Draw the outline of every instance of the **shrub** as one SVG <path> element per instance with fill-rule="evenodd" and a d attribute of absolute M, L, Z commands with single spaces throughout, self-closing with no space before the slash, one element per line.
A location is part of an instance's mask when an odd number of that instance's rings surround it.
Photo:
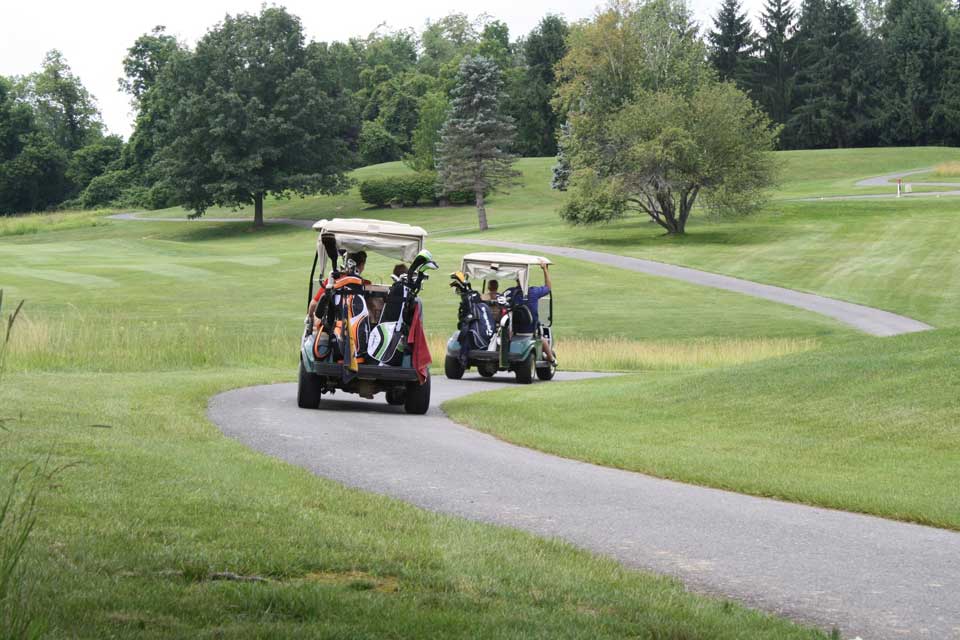
<path fill-rule="evenodd" d="M 119 201 L 124 190 L 131 186 L 128 172 L 121 170 L 115 170 L 103 174 L 92 179 L 80 196 L 80 201 L 83 207 L 88 209 L 112 206 Z"/>
<path fill-rule="evenodd" d="M 364 165 L 377 164 L 394 160 L 400 156 L 399 145 L 393 135 L 378 121 L 365 121 L 362 125 L 358 141 L 359 151 Z"/>
<path fill-rule="evenodd" d="M 391 178 L 384 178 L 372 178 L 362 181 L 359 187 L 361 198 L 364 202 L 375 206 L 382 207 L 389 203 L 393 198 L 393 184 Z"/>
<path fill-rule="evenodd" d="M 177 200 L 175 191 L 165 182 L 158 182 L 148 189 L 146 196 L 142 204 L 146 208 L 152 210 L 168 208 L 180 204 Z"/>
<path fill-rule="evenodd" d="M 360 193 L 362 201 L 375 206 L 381 207 L 396 201 L 404 206 L 415 206 L 423 201 L 435 202 L 437 198 L 436 191 L 436 174 L 432 172 L 419 172 L 419 173 L 396 176 L 372 178 L 362 181 L 360 185 Z"/>

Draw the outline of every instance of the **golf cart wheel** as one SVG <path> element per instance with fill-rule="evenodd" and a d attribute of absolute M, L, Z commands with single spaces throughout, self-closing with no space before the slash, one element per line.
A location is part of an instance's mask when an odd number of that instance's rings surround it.
<path fill-rule="evenodd" d="M 408 383 L 406 387 L 406 391 L 404 395 L 404 406 L 406 413 L 417 415 L 425 414 L 429 410 L 431 381 L 429 374 L 421 385 L 417 382 Z"/>
<path fill-rule="evenodd" d="M 444 367 L 445 376 L 449 379 L 457 380 L 462 378 L 465 372 L 465 368 L 458 358 L 447 355 L 445 358 Z"/>
<path fill-rule="evenodd" d="M 389 405 L 396 406 L 403 405 L 405 398 L 405 390 L 400 387 L 395 387 L 385 391 L 386 401 Z"/>
<path fill-rule="evenodd" d="M 556 366 L 553 364 L 548 364 L 548 365 L 536 368 L 536 372 L 537 378 L 543 381 L 547 381 L 552 380 L 556 372 Z"/>
<path fill-rule="evenodd" d="M 478 372 L 482 377 L 489 378 L 493 377 L 498 371 L 497 365 L 492 364 L 484 364 L 477 367 Z"/>
<path fill-rule="evenodd" d="M 518 364 L 515 370 L 517 382 L 521 384 L 528 384 L 532 383 L 535 369 L 535 354 L 532 349 L 530 353 L 520 364 Z"/>
<path fill-rule="evenodd" d="M 300 408 L 314 409 L 318 409 L 321 399 L 321 386 L 320 377 L 308 371 L 301 360 L 299 368 L 297 403 Z"/>

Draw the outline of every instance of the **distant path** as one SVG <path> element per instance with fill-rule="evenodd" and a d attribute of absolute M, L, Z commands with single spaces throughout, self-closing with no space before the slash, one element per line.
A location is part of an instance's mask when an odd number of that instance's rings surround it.
<path fill-rule="evenodd" d="M 913 175 L 925 173 L 932 171 L 933 167 L 887 174 L 863 179 L 856 182 L 855 187 L 894 187 L 893 181 Z M 935 198 L 943 196 L 960 196 L 960 182 L 953 182 L 924 182 L 915 184 L 923 186 L 937 186 L 958 187 L 957 189 L 942 191 L 901 193 L 900 198 Z M 870 194 L 831 196 L 799 198 L 795 201 L 834 201 L 883 199 L 898 198 L 897 194 L 893 192 L 888 194 Z"/>
<path fill-rule="evenodd" d="M 559 255 L 585 261 L 684 281 L 699 285 L 732 291 L 797 307 L 833 318 L 871 335 L 888 336 L 934 329 L 929 325 L 910 318 L 874 308 L 798 291 L 649 260 L 579 249 L 503 241 L 466 238 L 444 238 L 444 242 L 492 246 Z M 158 222 L 193 222 L 185 218 L 161 218 L 139 217 L 131 212 L 108 216 L 118 220 Z M 309 220 L 284 218 L 265 219 L 267 224 L 285 224 L 312 229 L 313 222 Z M 246 219 L 204 217 L 197 219 L 209 222 L 250 222 Z"/>
<path fill-rule="evenodd" d="M 877 336 L 889 336 L 934 329 L 930 325 L 910 318 L 874 308 L 798 291 L 655 261 L 581 249 L 505 241 L 468 238 L 443 239 L 442 241 L 455 243 L 497 247 L 562 256 L 580 260 L 683 281 L 699 285 L 731 291 L 793 306 L 833 318 L 866 333 Z"/>
<path fill-rule="evenodd" d="M 433 406 L 425 416 L 412 416 L 380 400 L 363 400 L 351 395 L 324 396 L 319 411 L 297 409 L 295 384 L 264 385 L 225 392 L 210 399 L 207 416 L 226 434 L 250 447 L 346 485 L 397 498 L 426 509 L 559 538 L 634 567 L 675 576 L 695 590 L 735 599 L 750 606 L 830 630 L 837 625 L 844 638 L 960 640 L 960 533 L 694 486 L 563 458 L 520 447 L 453 423 L 437 407 L 441 402 L 480 391 L 515 387 L 509 375 L 486 380 L 470 374 L 458 382 L 435 376 L 432 381 Z M 593 376 L 559 371 L 559 381 Z"/>

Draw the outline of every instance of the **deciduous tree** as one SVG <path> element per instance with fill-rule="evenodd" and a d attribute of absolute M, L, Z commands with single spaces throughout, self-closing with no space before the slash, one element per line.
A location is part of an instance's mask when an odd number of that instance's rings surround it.
<path fill-rule="evenodd" d="M 564 82 L 557 93 L 569 108 L 570 127 L 562 148 L 573 172 L 569 199 L 560 212 L 569 223 L 586 224 L 618 218 L 634 211 L 649 217 L 671 234 L 682 234 L 697 198 L 702 197 L 718 213 L 746 212 L 757 205 L 774 174 L 771 153 L 777 131 L 746 95 L 730 83 L 719 83 L 706 61 L 705 48 L 690 25 L 690 15 L 684 4 L 670 0 L 655 0 L 645 3 L 614 2 L 589 23 L 577 25 L 571 32 L 570 49 L 560 65 Z"/>
<path fill-rule="evenodd" d="M 266 195 L 335 193 L 349 184 L 344 174 L 352 159 L 346 134 L 350 127 L 349 106 L 337 87 L 328 86 L 307 67 L 303 32 L 299 19 L 280 8 L 264 7 L 259 14 L 228 16 L 200 40 L 193 54 L 175 59 L 163 72 L 166 82 L 160 82 L 175 102 L 162 154 L 162 168 L 180 203 L 200 215 L 212 205 L 235 206 L 254 205 L 254 225 L 263 225 L 263 205 Z"/>

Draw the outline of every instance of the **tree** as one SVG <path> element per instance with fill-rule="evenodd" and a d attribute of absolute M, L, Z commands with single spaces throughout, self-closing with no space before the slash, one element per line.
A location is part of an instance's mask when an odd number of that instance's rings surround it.
<path fill-rule="evenodd" d="M 631 211 L 641 212 L 673 234 L 683 234 L 693 206 L 701 194 L 716 212 L 745 211 L 757 205 L 772 177 L 770 153 L 777 132 L 745 94 L 728 83 L 719 83 L 706 61 L 706 49 L 691 27 L 689 10 L 677 0 L 652 0 L 646 3 L 614 2 L 588 23 L 582 23 L 571 30 L 570 48 L 559 67 L 564 82 L 558 89 L 558 102 L 568 106 L 569 128 L 563 137 L 563 152 L 572 173 L 569 198 L 560 215 L 571 223 L 586 224 L 622 217 Z M 558 182 L 563 185 L 562 167 Z"/>
<path fill-rule="evenodd" d="M 119 136 L 111 135 L 91 143 L 76 151 L 71 155 L 66 175 L 73 187 L 74 192 L 82 191 L 95 178 L 105 172 L 120 160 L 123 146 L 123 141 Z"/>
<path fill-rule="evenodd" d="M 17 84 L 20 97 L 32 106 L 38 128 L 43 131 L 58 145 L 65 150 L 74 151 L 102 135 L 103 125 L 94 99 L 73 74 L 62 53 L 55 49 L 46 53 L 41 71 L 25 77 Z"/>
<path fill-rule="evenodd" d="M 697 36 L 690 11 L 682 0 L 651 0 L 639 3 L 628 0 L 613 0 L 592 21 L 575 25 L 570 31 L 568 52 L 557 66 L 558 85 L 553 107 L 560 112 L 591 114 L 600 119 L 632 99 L 638 91 L 682 90 L 691 91 L 713 76 L 713 71 L 705 62 L 708 53 Z"/>
<path fill-rule="evenodd" d="M 15 99 L 13 84 L 0 76 L 0 215 L 22 212 L 44 210 L 62 201 L 68 194 L 69 186 L 65 176 L 67 163 L 67 154 L 44 133 L 37 130 L 31 106 Z"/>
<path fill-rule="evenodd" d="M 946 17 L 940 7 L 931 0 L 891 0 L 887 5 L 886 19 L 881 28 L 883 50 L 880 101 L 879 128 L 881 141 L 891 144 L 923 145 L 943 140 L 934 129 L 934 113 L 940 98 L 940 87 L 944 76 L 949 38 Z"/>
<path fill-rule="evenodd" d="M 562 18 L 554 15 L 547 15 L 527 36 L 522 45 L 523 60 L 525 67 L 511 90 L 514 95 L 512 114 L 517 126 L 516 151 L 525 156 L 549 156 L 557 154 L 557 129 L 563 115 L 555 112 L 551 105 L 551 100 L 556 89 L 555 66 L 567 52 L 566 39 L 570 29 Z"/>
<path fill-rule="evenodd" d="M 173 106 L 161 156 L 162 169 L 179 202 L 199 216 L 210 206 L 254 206 L 254 225 L 262 226 L 264 197 L 270 193 L 280 196 L 340 192 L 349 184 L 344 172 L 352 161 L 347 135 L 351 126 L 349 101 L 337 90 L 312 73 L 307 64 L 301 21 L 281 8 L 264 7 L 258 15 L 244 14 L 228 16 L 199 41 L 193 54 L 175 58 L 164 70 L 158 87 Z"/>
<path fill-rule="evenodd" d="M 392 134 L 385 128 L 380 120 L 371 120 L 362 122 L 358 143 L 361 162 L 365 165 L 377 164 L 395 160 L 399 154 L 399 143 Z"/>
<path fill-rule="evenodd" d="M 437 152 L 439 177 L 446 191 L 469 191 L 474 192 L 480 231 L 488 229 L 484 198 L 488 191 L 511 182 L 520 174 L 511 168 L 515 158 L 508 151 L 514 139 L 514 126 L 510 118 L 502 114 L 499 107 L 502 81 L 501 73 L 495 62 L 481 56 L 466 56 L 460 66 L 457 85 L 454 90 L 450 114 L 443 126 Z"/>
<path fill-rule="evenodd" d="M 775 123 L 782 124 L 786 122 L 792 109 L 796 69 L 796 52 L 792 35 L 794 27 L 795 14 L 788 0 L 767 0 L 760 18 L 763 34 L 758 41 L 759 60 L 755 66 L 751 82 L 751 92 L 759 103 Z"/>
<path fill-rule="evenodd" d="M 69 194 L 69 184 L 65 177 L 68 159 L 66 152 L 42 132 L 33 132 L 21 136 L 22 149 L 15 157 L 5 162 L 0 162 L 0 214 L 8 214 L 33 211 L 43 211 L 61 202 Z"/>
<path fill-rule="evenodd" d="M 878 56 L 872 54 L 872 44 L 865 34 L 852 5 L 845 0 L 804 0 L 797 34 L 799 68 L 796 87 L 798 103 L 787 123 L 785 134 L 793 146 L 804 148 L 841 148 L 874 143 L 873 120 L 871 116 L 873 79 L 871 66 Z"/>
<path fill-rule="evenodd" d="M 509 27 L 501 21 L 495 20 L 484 25 L 480 35 L 477 50 L 478 54 L 494 61 L 501 70 L 505 70 L 511 62 L 512 49 L 509 39 Z"/>
<path fill-rule="evenodd" d="M 183 47 L 179 44 L 174 36 L 166 34 L 164 26 L 156 26 L 151 32 L 140 36 L 128 50 L 123 60 L 123 65 L 125 77 L 118 80 L 119 85 L 121 90 L 131 95 L 135 104 L 139 103 L 148 90 L 155 84 L 161 72 L 166 65 Z"/>
<path fill-rule="evenodd" d="M 412 135 L 411 146 L 411 153 L 406 156 L 405 161 L 413 169 L 419 171 L 431 171 L 436 169 L 436 149 L 441 139 L 440 133 L 449 111 L 450 103 L 446 95 L 438 90 L 425 95 L 421 101 L 419 111 L 420 117 L 417 126 Z"/>
<path fill-rule="evenodd" d="M 776 176 L 776 166 L 771 155 L 777 133 L 767 118 L 744 93 L 729 83 L 709 82 L 689 96 L 675 91 L 642 93 L 608 119 L 608 133 L 603 141 L 603 153 L 596 153 L 596 141 L 582 138 L 575 139 L 573 153 L 576 160 L 588 155 L 593 161 L 574 172 L 572 196 L 561 210 L 562 217 L 573 224 L 586 224 L 620 218 L 633 210 L 647 216 L 671 234 L 683 234 L 697 198 L 702 195 L 711 210 L 719 214 L 748 213 L 760 204 Z"/>
<path fill-rule="evenodd" d="M 953 146 L 960 144 L 960 35 L 954 26 L 949 35 L 949 44 L 944 63 L 944 73 L 939 88 L 939 98 L 934 111 L 934 127 L 939 138 L 946 144 Z"/>
<path fill-rule="evenodd" d="M 742 7 L 740 0 L 723 0 L 720 9 L 714 19 L 714 29 L 707 34 L 710 45 L 710 59 L 721 80 L 735 81 L 742 86 L 749 71 L 750 57 L 755 45 L 755 36 L 746 13 L 741 11 Z"/>

